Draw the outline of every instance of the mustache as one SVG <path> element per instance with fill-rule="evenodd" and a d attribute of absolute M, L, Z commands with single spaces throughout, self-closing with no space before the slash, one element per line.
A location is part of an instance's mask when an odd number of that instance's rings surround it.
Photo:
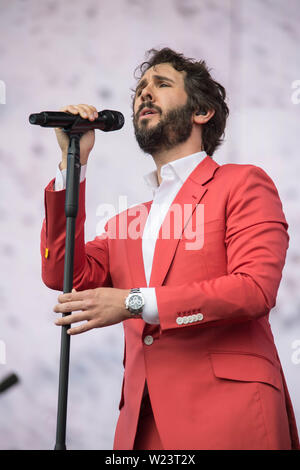
<path fill-rule="evenodd" d="M 147 102 L 149 103 L 145 103 L 141 104 L 138 110 L 136 117 L 137 119 L 140 115 L 140 114 L 144 108 L 154 109 L 155 110 L 161 114 L 162 110 L 157 106 L 153 105 L 152 102 Z"/>

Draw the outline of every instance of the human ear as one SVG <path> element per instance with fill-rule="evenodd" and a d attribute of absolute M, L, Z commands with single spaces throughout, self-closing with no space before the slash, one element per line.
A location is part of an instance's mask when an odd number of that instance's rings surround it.
<path fill-rule="evenodd" d="M 215 113 L 215 110 L 213 109 L 205 111 L 203 109 L 201 110 L 197 110 L 194 115 L 194 122 L 198 124 L 204 124 L 212 118 Z"/>

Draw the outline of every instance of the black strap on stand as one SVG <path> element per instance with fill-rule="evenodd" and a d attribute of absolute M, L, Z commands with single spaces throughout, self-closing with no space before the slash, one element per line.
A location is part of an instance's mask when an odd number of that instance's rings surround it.
<path fill-rule="evenodd" d="M 73 126 L 64 131 L 69 135 L 69 144 L 67 162 L 66 196 L 65 203 L 66 227 L 65 254 L 64 271 L 63 292 L 68 293 L 72 291 L 73 283 L 74 250 L 75 238 L 75 227 L 78 210 L 80 175 L 80 139 L 85 131 L 76 121 Z M 70 326 L 66 325 L 61 327 L 61 345 L 60 360 L 59 381 L 58 398 L 57 421 L 55 450 L 66 450 L 66 430 L 67 408 L 68 390 L 69 368 L 70 346 L 70 335 L 66 334 Z M 63 314 L 63 316 L 70 315 L 71 312 Z"/>

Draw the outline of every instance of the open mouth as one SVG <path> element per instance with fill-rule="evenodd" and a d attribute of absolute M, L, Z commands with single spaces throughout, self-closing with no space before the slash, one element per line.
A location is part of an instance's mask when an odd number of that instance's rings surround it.
<path fill-rule="evenodd" d="M 157 111 L 153 110 L 155 109 L 149 108 L 145 108 L 141 111 L 140 116 L 140 118 L 144 118 L 150 116 L 154 114 L 157 114 Z"/>

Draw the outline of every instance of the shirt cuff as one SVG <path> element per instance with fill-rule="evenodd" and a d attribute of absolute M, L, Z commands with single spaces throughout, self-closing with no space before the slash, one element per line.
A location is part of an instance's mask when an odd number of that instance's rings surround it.
<path fill-rule="evenodd" d="M 140 288 L 140 290 L 145 299 L 145 303 L 142 314 L 142 317 L 145 322 L 151 324 L 160 324 L 157 305 L 157 301 L 156 297 L 155 288 Z"/>
<path fill-rule="evenodd" d="M 67 169 L 61 170 L 60 171 L 59 165 L 57 166 L 56 177 L 54 187 L 54 191 L 57 191 L 66 189 L 66 177 Z M 84 181 L 86 174 L 87 164 L 81 166 L 80 173 L 80 183 Z"/>

